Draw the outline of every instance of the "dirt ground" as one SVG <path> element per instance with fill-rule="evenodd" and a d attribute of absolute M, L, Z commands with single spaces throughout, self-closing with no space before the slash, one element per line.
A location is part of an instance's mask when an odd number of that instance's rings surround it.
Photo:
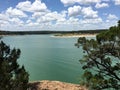
<path fill-rule="evenodd" d="M 86 88 L 86 87 L 75 84 L 67 83 L 58 81 L 54 81 L 42 80 L 44 81 L 34 82 L 29 83 L 30 88 L 27 90 L 89 90 L 87 89 Z"/>

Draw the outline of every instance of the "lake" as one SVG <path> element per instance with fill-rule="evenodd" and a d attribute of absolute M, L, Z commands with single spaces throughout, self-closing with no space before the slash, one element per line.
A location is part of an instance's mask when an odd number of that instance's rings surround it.
<path fill-rule="evenodd" d="M 21 51 L 21 55 L 19 60 L 18 61 L 20 65 L 24 65 L 27 71 L 29 72 L 30 76 L 30 81 L 43 80 L 57 80 L 65 82 L 75 83 L 79 83 L 80 77 L 81 79 L 81 74 L 83 73 L 80 62 L 79 61 L 81 57 L 82 59 L 83 53 L 81 48 L 78 48 L 73 45 L 78 41 L 76 40 L 79 38 L 63 38 L 51 37 L 51 35 L 23 35 L 19 36 L 6 36 L 2 39 L 8 46 L 9 44 L 11 48 L 19 48 Z"/>

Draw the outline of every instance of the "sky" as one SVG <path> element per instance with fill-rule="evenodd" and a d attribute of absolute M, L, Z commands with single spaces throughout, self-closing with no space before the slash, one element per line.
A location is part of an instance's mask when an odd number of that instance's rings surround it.
<path fill-rule="evenodd" d="M 68 31 L 73 30 L 71 31 L 82 30 L 86 30 L 105 29 L 111 27 L 109 26 L 117 25 L 117 21 L 120 20 L 120 0 L 0 0 L 0 30 L 15 31 L 41 31 L 45 30 Z"/>

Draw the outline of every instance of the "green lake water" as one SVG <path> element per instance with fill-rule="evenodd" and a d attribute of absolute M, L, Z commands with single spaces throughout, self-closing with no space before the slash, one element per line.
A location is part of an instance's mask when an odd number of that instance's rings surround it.
<path fill-rule="evenodd" d="M 81 77 L 82 72 L 81 65 L 79 62 L 80 58 L 82 58 L 83 54 L 82 49 L 80 48 L 75 47 L 74 44 L 76 43 L 77 39 L 78 38 L 61 38 L 51 37 L 51 35 L 25 35 L 21 36 L 6 36 L 2 39 L 8 46 L 9 44 L 11 48 L 19 48 L 21 51 L 21 55 L 19 61 L 18 59 L 19 64 L 24 65 L 27 71 L 29 72 L 30 76 L 30 81 L 43 80 L 57 80 L 65 82 L 75 83 L 79 83 L 79 81 Z"/>

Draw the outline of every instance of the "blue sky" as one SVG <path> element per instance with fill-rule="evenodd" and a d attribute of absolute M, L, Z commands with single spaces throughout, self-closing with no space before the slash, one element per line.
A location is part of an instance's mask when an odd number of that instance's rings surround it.
<path fill-rule="evenodd" d="M 117 24 L 117 22 L 120 18 L 120 0 L 0 0 L 0 28 L 1 30 L 18 31 L 29 30 L 27 31 L 42 30 L 77 30 L 102 29 L 109 28 L 109 27 Z"/>

